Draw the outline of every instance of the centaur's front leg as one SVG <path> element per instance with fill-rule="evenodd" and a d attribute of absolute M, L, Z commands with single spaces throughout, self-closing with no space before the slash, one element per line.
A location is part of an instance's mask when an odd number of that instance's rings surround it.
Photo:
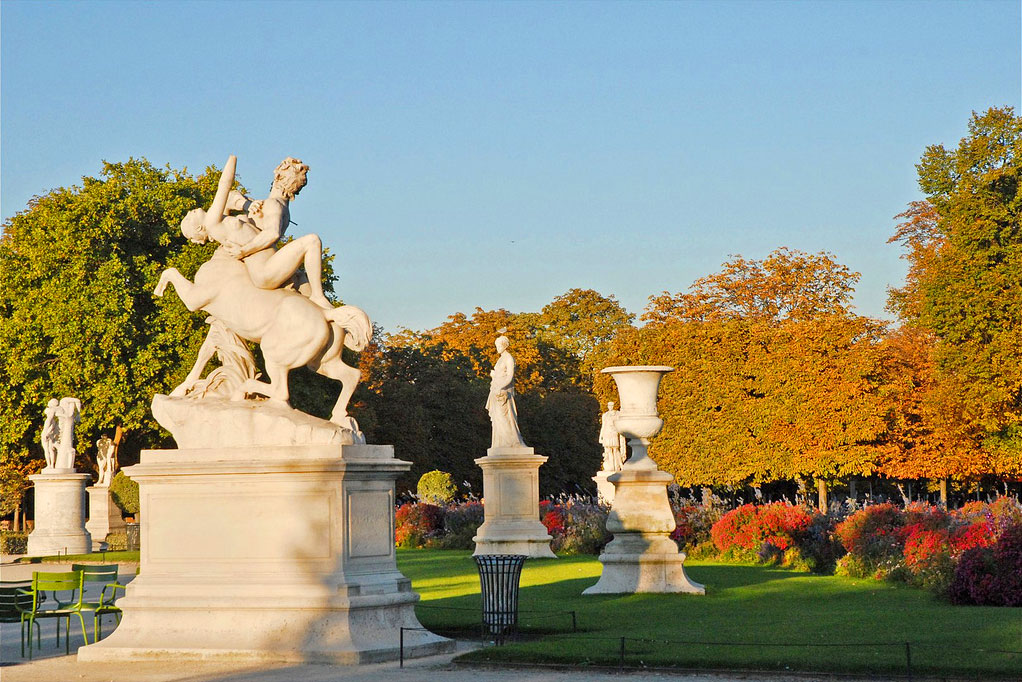
<path fill-rule="evenodd" d="M 173 284 L 180 298 L 189 310 L 194 312 L 211 302 L 212 296 L 209 292 L 185 278 L 177 269 L 172 267 L 163 271 L 154 292 L 155 296 L 162 297 L 168 284 Z"/>

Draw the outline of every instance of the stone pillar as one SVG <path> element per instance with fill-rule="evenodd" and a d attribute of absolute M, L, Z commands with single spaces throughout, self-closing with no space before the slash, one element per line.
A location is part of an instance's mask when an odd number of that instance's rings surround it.
<path fill-rule="evenodd" d="M 533 447 L 491 447 L 485 456 L 474 461 L 483 469 L 484 522 L 479 528 L 475 537 L 475 555 L 494 554 L 520 554 L 535 558 L 557 558 L 550 548 L 551 537 L 539 519 L 539 467 L 547 461 L 547 457 L 535 454 Z"/>
<path fill-rule="evenodd" d="M 79 554 L 91 552 L 92 540 L 85 526 L 85 487 L 91 479 L 91 474 L 68 473 L 41 473 L 28 477 L 34 484 L 35 512 L 35 528 L 28 538 L 27 553 L 33 556 L 53 555 L 59 553 Z"/>
<path fill-rule="evenodd" d="M 613 472 L 601 470 L 591 479 L 596 483 L 598 500 L 601 504 L 612 505 L 614 500 L 615 490 L 614 485 L 607 479 Z"/>
<path fill-rule="evenodd" d="M 411 464 L 394 458 L 392 445 L 302 445 L 143 451 L 140 463 L 123 471 L 140 485 L 141 523 L 141 572 L 118 602 L 124 612 L 121 624 L 108 638 L 79 650 L 80 661 L 117 661 L 151 659 L 242 659 L 353 664 L 397 659 L 401 627 L 420 628 L 413 609 L 419 598 L 397 567 L 394 540 L 395 478 Z M 405 631 L 405 656 L 424 656 L 451 650 L 454 642 L 423 630 Z"/>
<path fill-rule="evenodd" d="M 607 521 L 607 529 L 614 535 L 613 539 L 604 549 L 599 558 L 603 566 L 601 577 L 595 585 L 585 590 L 583 594 L 651 592 L 662 593 L 682 592 L 704 594 L 705 588 L 687 577 L 683 566 L 686 556 L 669 536 L 676 526 L 667 491 L 668 485 L 673 482 L 673 475 L 657 470 L 630 469 L 626 467 L 620 471 L 612 474 L 607 478 L 615 487 L 614 503 Z"/>
<path fill-rule="evenodd" d="M 109 533 L 122 530 L 126 528 L 121 512 L 112 499 L 109 487 L 99 487 L 94 486 L 86 488 L 89 498 L 89 519 L 85 526 L 92 537 L 92 551 L 99 551 L 105 547 L 105 538 Z"/>

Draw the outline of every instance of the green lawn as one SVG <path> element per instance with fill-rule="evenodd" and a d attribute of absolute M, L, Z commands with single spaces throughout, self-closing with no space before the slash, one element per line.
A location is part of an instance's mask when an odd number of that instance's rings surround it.
<path fill-rule="evenodd" d="M 56 555 L 36 557 L 23 557 L 17 560 L 18 563 L 91 563 L 97 564 L 110 563 L 138 563 L 140 559 L 140 553 L 137 549 L 132 551 L 120 551 L 98 552 L 84 554 L 66 555 Z"/>
<path fill-rule="evenodd" d="M 685 564 L 691 578 L 707 585 L 707 595 L 581 595 L 582 590 L 596 582 L 602 567 L 594 557 L 568 557 L 557 560 L 529 560 L 522 574 L 520 600 L 523 635 L 521 642 L 503 647 L 487 647 L 462 656 L 462 660 L 617 665 L 620 659 L 621 638 L 626 636 L 625 659 L 628 665 L 906 674 L 905 641 L 911 644 L 912 673 L 1022 679 L 1022 653 L 1010 654 L 997 651 L 1022 652 L 1022 608 L 955 607 L 921 590 L 873 581 L 803 574 L 764 566 L 736 566 L 693 561 Z M 445 634 L 478 637 L 480 599 L 477 573 L 469 551 L 398 550 L 399 566 L 423 598 L 417 612 L 422 625 Z M 556 611 L 576 611 L 580 631 L 572 634 L 570 615 L 552 615 Z M 472 611 L 447 610 L 451 607 L 468 608 Z"/>

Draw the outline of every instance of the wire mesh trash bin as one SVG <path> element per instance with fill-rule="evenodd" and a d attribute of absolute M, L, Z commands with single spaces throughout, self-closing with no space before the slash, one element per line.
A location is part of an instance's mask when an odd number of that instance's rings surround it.
<path fill-rule="evenodd" d="M 527 557 L 523 555 L 479 555 L 473 557 L 477 565 L 480 577 L 482 602 L 482 628 L 483 636 L 491 636 L 495 644 L 500 645 L 508 638 L 517 634 L 518 618 L 518 597 L 520 577 L 523 564 Z"/>
<path fill-rule="evenodd" d="M 140 523 L 126 523 L 126 549 L 129 551 L 135 551 L 140 550 Z"/>

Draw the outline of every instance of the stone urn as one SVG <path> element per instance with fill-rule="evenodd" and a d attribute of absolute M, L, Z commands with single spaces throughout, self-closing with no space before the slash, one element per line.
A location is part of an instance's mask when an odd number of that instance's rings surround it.
<path fill-rule="evenodd" d="M 600 579 L 595 585 L 585 590 L 583 594 L 618 593 L 660 593 L 671 592 L 706 593 L 703 586 L 688 579 L 683 568 L 685 556 L 669 536 L 676 526 L 666 489 L 674 477 L 660 470 L 648 454 L 649 441 L 663 428 L 663 420 L 659 417 L 656 401 L 660 380 L 674 368 L 664 366 L 615 366 L 601 371 L 612 375 L 618 388 L 621 408 L 616 424 L 618 431 L 627 438 L 631 454 L 619 471 L 606 478 L 615 488 L 614 498 L 606 528 L 615 536 L 598 558 L 604 566 Z"/>
<path fill-rule="evenodd" d="M 624 464 L 623 469 L 656 470 L 658 465 L 648 456 L 648 446 L 651 438 L 658 434 L 663 426 L 663 421 L 659 416 L 657 405 L 657 394 L 662 377 L 674 369 L 668 366 L 614 366 L 601 370 L 612 376 L 618 388 L 621 407 L 616 423 L 619 432 L 628 439 L 631 455 Z"/>

